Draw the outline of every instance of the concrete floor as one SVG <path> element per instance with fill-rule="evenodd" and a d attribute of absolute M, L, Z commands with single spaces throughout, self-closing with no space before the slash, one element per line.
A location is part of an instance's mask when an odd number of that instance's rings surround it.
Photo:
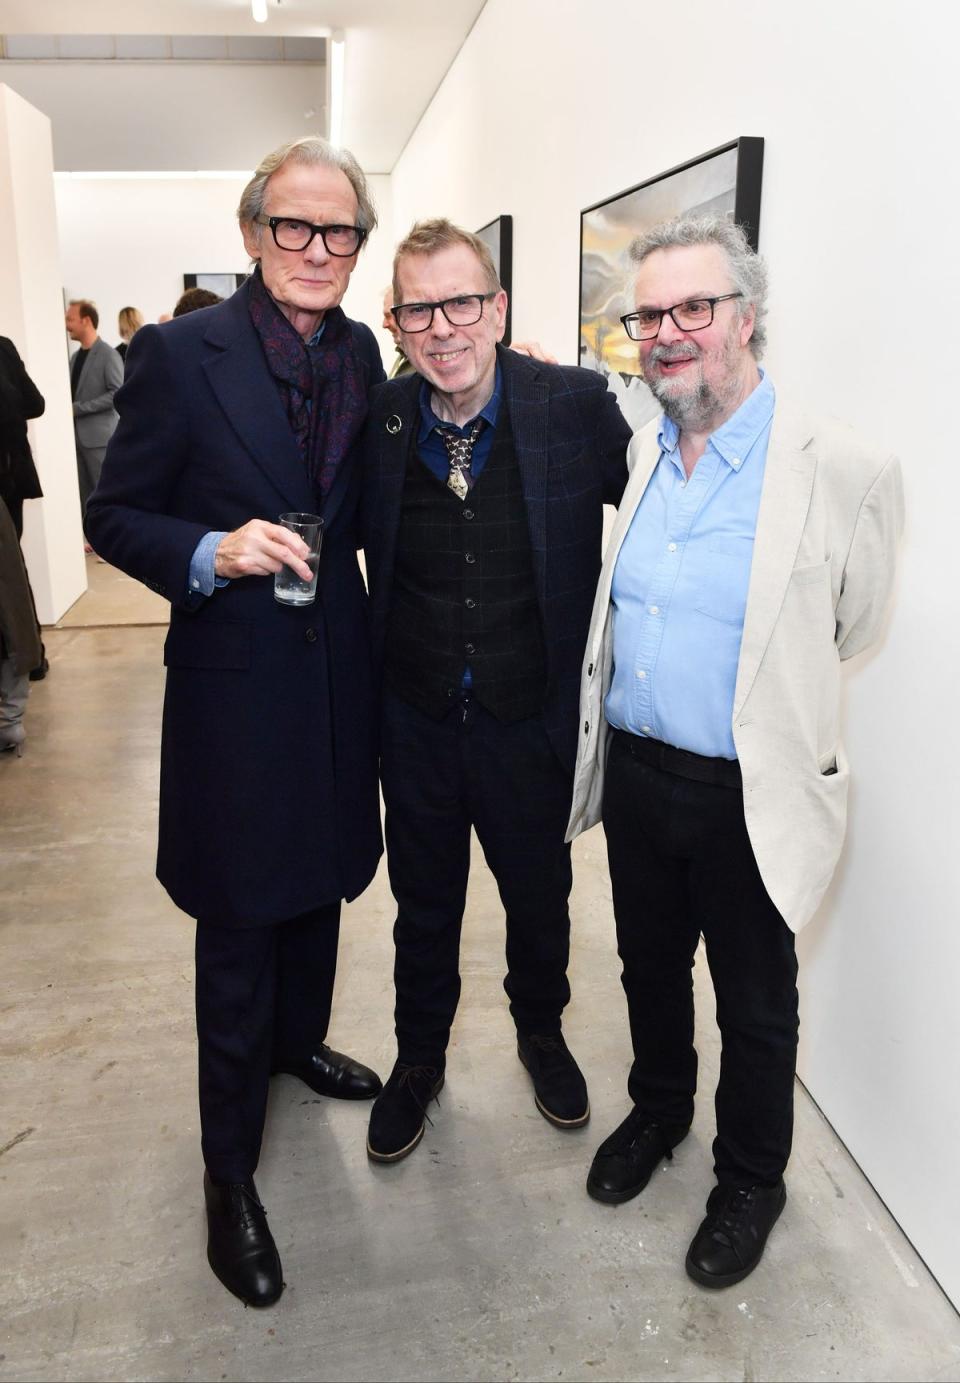
<path fill-rule="evenodd" d="M 798 1089 L 796 1150 L 788 1175 L 790 1199 L 759 1270 L 742 1286 L 711 1295 L 687 1280 L 682 1261 L 710 1185 L 711 1096 L 719 1059 L 708 984 L 699 965 L 702 1096 L 694 1132 L 639 1200 L 611 1209 L 590 1201 L 583 1186 L 592 1151 L 626 1112 L 627 1030 L 614 946 L 602 837 L 596 830 L 576 845 L 573 999 L 564 1027 L 590 1083 L 594 1116 L 586 1131 L 562 1134 L 536 1113 L 502 996 L 502 918 L 492 882 L 478 859 L 464 933 L 464 989 L 441 1107 L 418 1152 L 395 1168 L 369 1166 L 364 1148 L 367 1107 L 321 1101 L 290 1077 L 275 1081 L 259 1183 L 284 1262 L 288 1291 L 270 1312 L 246 1311 L 219 1286 L 205 1265 L 192 1012 L 191 928 L 153 879 L 162 628 L 53 630 L 46 636 L 53 669 L 30 699 L 26 756 L 0 758 L 0 835 L 3 1100 L 0 1130 L 0 1378 L 11 1379 L 637 1380 L 960 1379 L 960 1320 L 810 1100 Z M 391 1063 L 391 904 L 383 869 L 369 892 L 346 912 L 331 1041 L 386 1071 Z"/>

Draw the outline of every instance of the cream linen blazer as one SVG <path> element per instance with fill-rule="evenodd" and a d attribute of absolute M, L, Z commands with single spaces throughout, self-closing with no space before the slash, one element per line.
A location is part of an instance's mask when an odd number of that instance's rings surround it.
<path fill-rule="evenodd" d="M 787 924 L 797 932 L 814 913 L 833 875 L 844 839 L 849 769 L 840 740 L 840 662 L 867 648 L 878 635 L 894 577 L 897 546 L 903 523 L 902 481 L 897 459 L 878 454 L 839 422 L 808 418 L 777 401 L 758 515 L 733 710 L 732 732 L 742 772 L 746 826 L 765 887 Z M 568 841 L 601 818 L 607 733 L 603 704 L 611 682 L 613 631 L 611 583 L 620 549 L 659 457 L 659 418 L 634 435 L 628 454 L 630 474 L 606 551 L 594 606 L 581 680 L 581 722 Z"/>

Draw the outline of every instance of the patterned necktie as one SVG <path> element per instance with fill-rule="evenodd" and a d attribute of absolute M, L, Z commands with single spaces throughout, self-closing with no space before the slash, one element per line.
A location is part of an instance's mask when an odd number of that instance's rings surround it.
<path fill-rule="evenodd" d="M 446 483 L 462 502 L 475 482 L 471 472 L 471 461 L 473 448 L 483 426 L 483 417 L 477 417 L 468 436 L 462 436 L 447 428 L 438 429 L 448 454 L 450 468 Z"/>

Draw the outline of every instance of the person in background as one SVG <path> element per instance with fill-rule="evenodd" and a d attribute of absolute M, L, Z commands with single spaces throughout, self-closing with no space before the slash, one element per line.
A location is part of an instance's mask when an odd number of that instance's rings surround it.
<path fill-rule="evenodd" d="M 121 309 L 118 316 L 118 331 L 122 341 L 116 348 L 117 352 L 121 359 L 125 359 L 128 346 L 133 336 L 144 324 L 144 319 L 139 310 L 130 306 Z"/>
<path fill-rule="evenodd" d="M 621 318 L 663 414 L 635 435 L 630 452 L 631 475 L 606 552 L 585 655 L 581 687 L 580 742 L 568 839 L 603 818 L 634 1059 L 627 1086 L 634 1108 L 594 1155 L 586 1189 L 598 1201 L 617 1205 L 637 1195 L 690 1130 L 697 1081 L 692 970 L 701 935 L 715 991 L 721 1050 L 713 1153 L 716 1182 L 686 1256 L 686 1273 L 703 1287 L 733 1286 L 754 1270 L 786 1201 L 784 1173 L 791 1150 L 798 1023 L 796 936 L 824 897 L 843 844 L 849 769 L 840 738 L 840 663 L 870 646 L 880 631 L 893 580 L 903 510 L 899 464 L 836 422 L 812 417 L 781 394 L 759 364 L 765 343 L 767 272 L 739 225 L 714 214 L 661 223 L 633 242 L 635 309 Z"/>
<path fill-rule="evenodd" d="M 23 716 L 29 693 L 29 672 L 41 662 L 42 653 L 33 602 L 18 536 L 7 506 L 0 497 L 0 754 L 11 751 L 18 757 L 22 755 L 25 738 Z"/>
<path fill-rule="evenodd" d="M 215 306 L 223 301 L 221 297 L 210 290 L 199 287 L 193 287 L 184 291 L 178 300 L 172 314 L 173 318 L 178 318 L 199 309 Z"/>
<path fill-rule="evenodd" d="M 99 315 L 94 304 L 85 298 L 70 301 L 64 318 L 68 334 L 80 347 L 71 360 L 70 373 L 81 507 L 83 513 L 100 476 L 107 445 L 117 424 L 118 415 L 114 405 L 114 395 L 123 381 L 124 364 L 115 350 L 98 335 Z"/>
<path fill-rule="evenodd" d="M 19 542 L 23 533 L 23 507 L 26 500 L 42 498 L 42 490 L 29 443 L 27 421 L 42 416 L 45 409 L 45 401 L 28 374 L 13 342 L 0 336 L 0 498 L 6 504 Z M 43 680 L 50 667 L 41 640 L 39 659 L 29 672 L 30 680 Z M 35 616 L 38 633 L 40 628 Z"/>
<path fill-rule="evenodd" d="M 394 342 L 396 353 L 388 373 L 388 379 L 394 379 L 413 372 L 414 368 L 407 356 L 403 346 L 403 336 L 396 324 L 392 311 L 394 296 L 394 291 L 391 283 L 384 291 L 383 302 L 382 328 L 389 332 Z"/>
<path fill-rule="evenodd" d="M 353 447 L 366 417 L 370 387 L 385 377 L 373 332 L 347 318 L 339 306 L 376 215 L 363 173 L 351 154 L 309 135 L 265 156 L 242 195 L 236 216 L 255 271 L 225 303 L 138 331 L 129 352 L 116 433 L 87 515 L 87 533 L 108 560 L 170 600 L 172 608 L 164 655 L 167 674 L 162 731 L 158 876 L 176 904 L 196 921 L 195 940 L 200 1122 L 210 1267 L 227 1289 L 252 1306 L 270 1306 L 285 1287 L 279 1254 L 255 1183 L 272 1072 L 291 1073 L 322 1097 L 371 1099 L 381 1087 L 374 1071 L 325 1045 L 336 972 L 341 903 L 360 894 L 373 877 L 382 850 L 377 775 L 377 732 L 365 589 L 357 558 L 356 509 L 361 484 Z M 325 523 L 315 602 L 294 607 L 276 602 L 273 576 L 285 565 L 310 582 L 305 543 L 277 521 L 286 512 L 320 514 Z"/>

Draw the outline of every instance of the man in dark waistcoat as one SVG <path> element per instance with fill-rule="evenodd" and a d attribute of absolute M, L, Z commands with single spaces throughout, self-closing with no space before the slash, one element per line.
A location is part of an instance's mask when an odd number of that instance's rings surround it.
<path fill-rule="evenodd" d="M 87 513 L 86 532 L 100 555 L 171 600 L 162 745 L 158 876 L 177 905 L 195 919 L 200 1110 L 211 1267 L 227 1288 L 252 1305 L 270 1305 L 284 1288 L 280 1260 L 254 1184 L 271 1071 L 293 1073 L 320 1094 L 343 1098 L 371 1098 L 381 1087 L 375 1073 L 324 1045 L 334 983 L 341 899 L 358 896 L 372 878 L 382 851 L 376 757 L 376 716 L 365 592 L 358 564 L 355 516 L 360 482 L 352 451 L 366 415 L 369 387 L 385 378 L 372 331 L 344 316 L 339 304 L 376 215 L 362 172 L 351 155 L 309 136 L 267 155 L 242 195 L 237 218 L 256 271 L 227 302 L 136 333 L 117 400 L 120 420 Z M 284 564 L 309 581 L 305 543 L 275 520 L 285 511 L 319 513 L 325 522 L 315 602 L 295 608 L 274 599 L 274 575 Z"/>
<path fill-rule="evenodd" d="M 563 840 L 576 752 L 580 666 L 600 564 L 603 504 L 617 504 L 626 482 L 625 452 L 631 434 L 603 380 L 591 371 L 536 362 L 501 348 L 507 301 L 488 250 L 477 237 L 442 220 L 420 222 L 399 246 L 394 263 L 394 318 L 416 373 L 375 389 L 364 438 L 363 534 L 372 606 L 374 657 L 383 690 L 381 762 L 390 881 L 397 903 L 395 972 L 398 1061 L 372 1112 L 367 1145 L 371 1160 L 394 1163 L 411 1152 L 422 1137 L 427 1106 L 443 1084 L 446 1050 L 460 992 L 459 939 L 468 877 L 471 828 L 475 829 L 506 910 L 507 993 L 518 1034 L 518 1056 L 532 1077 L 537 1109 L 562 1130 L 582 1127 L 590 1117 L 586 1084 L 561 1032 L 561 1014 L 568 1000 L 570 853 Z"/>

